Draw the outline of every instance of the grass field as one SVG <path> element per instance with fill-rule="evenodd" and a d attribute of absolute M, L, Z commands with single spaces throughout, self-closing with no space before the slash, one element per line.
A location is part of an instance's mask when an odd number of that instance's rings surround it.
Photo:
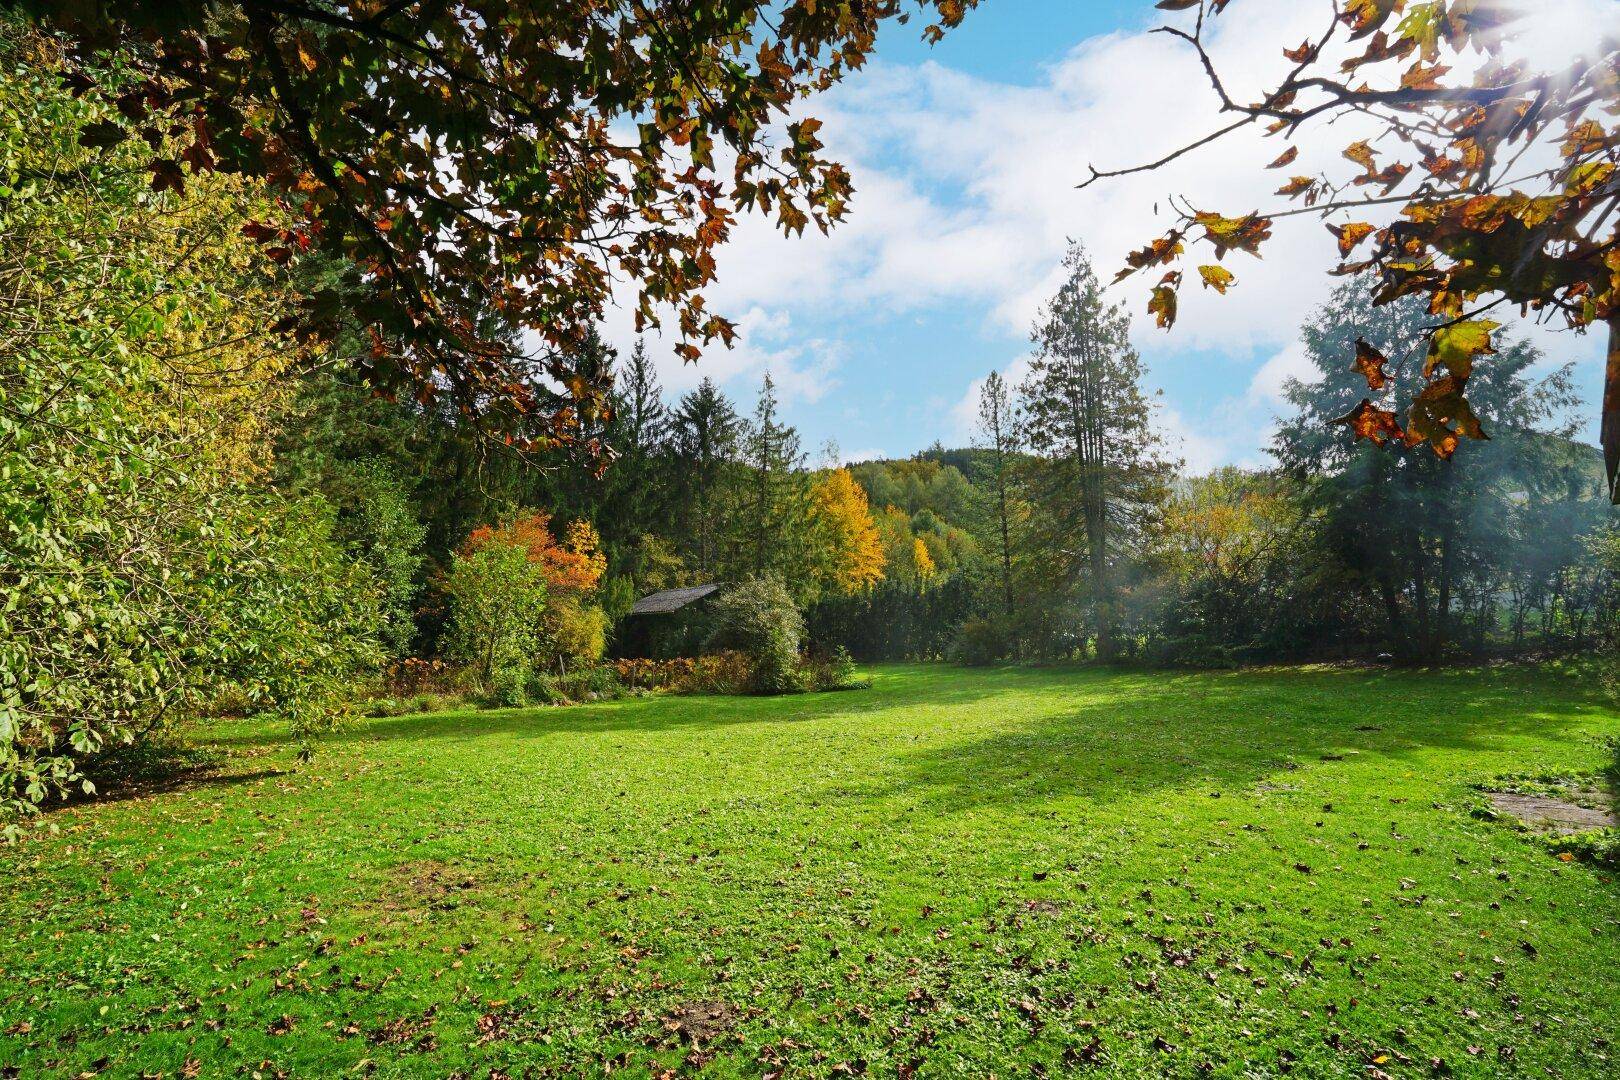
<path fill-rule="evenodd" d="M 46 831 L 8 849 L 0 919 L 0 1075 L 508 1076 L 597 1074 L 746 1076 L 1060 1076 L 1086 1067 L 1118 1075 L 1617 1075 L 1619 1067 L 1620 883 L 1503 825 L 1473 816 L 1474 784 L 1508 772 L 1599 771 L 1620 721 L 1571 677 L 1506 669 L 1469 673 L 1302 671 L 1200 675 L 916 668 L 877 669 L 872 690 L 784 699 L 654 698 L 575 708 L 442 714 L 367 721 L 325 741 L 306 767 L 272 729 L 243 724 L 218 733 L 232 755 L 223 776 L 163 793 L 56 810 Z"/>

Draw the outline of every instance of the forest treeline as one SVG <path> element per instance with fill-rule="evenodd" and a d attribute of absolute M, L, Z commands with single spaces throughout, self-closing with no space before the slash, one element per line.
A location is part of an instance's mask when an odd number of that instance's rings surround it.
<path fill-rule="evenodd" d="M 198 718 L 230 713 L 279 713 L 305 734 L 333 723 L 381 685 L 455 685 L 504 704 L 614 692 L 622 621 L 638 597 L 675 586 L 727 582 L 704 648 L 729 686 L 773 691 L 836 684 L 849 675 L 843 658 L 1027 662 L 1098 659 L 1205 665 L 1381 655 L 1417 662 L 1610 646 L 1620 605 L 1620 532 L 1605 499 L 1597 451 L 1573 440 L 1571 374 L 1524 343 L 1505 343 L 1469 385 L 1471 402 L 1492 436 L 1444 460 L 1422 446 L 1354 442 L 1340 420 L 1367 395 L 1367 379 L 1343 361 L 1365 339 L 1397 366 L 1420 364 L 1427 314 L 1418 300 L 1370 308 L 1347 286 L 1321 311 L 1299 313 L 1314 378 L 1290 384 L 1266 468 L 1188 475 L 1164 441 L 1126 316 L 1101 288 L 1082 250 L 1071 251 L 1064 283 L 1034 327 L 1035 358 L 1016 386 L 991 372 L 983 383 L 975 445 L 841 466 L 833 449 L 808 449 L 784 418 L 770 377 L 742 401 L 706 378 L 685 395 L 666 395 L 644 345 L 619 354 L 596 335 L 535 371 L 524 395 L 547 404 L 492 431 L 442 395 L 385 396 L 368 376 L 386 344 L 342 314 L 316 339 L 290 314 L 304 297 L 358 295 L 357 267 L 301 246 L 287 201 L 259 181 L 217 170 L 154 186 L 146 141 L 116 137 L 130 122 L 109 95 L 79 94 L 58 76 L 53 42 L 6 23 L 0 46 L 0 432 L 0 795 L 13 813 L 92 785 L 85 763 Z M 566 385 L 573 378 L 612 387 L 599 405 L 574 400 Z"/>

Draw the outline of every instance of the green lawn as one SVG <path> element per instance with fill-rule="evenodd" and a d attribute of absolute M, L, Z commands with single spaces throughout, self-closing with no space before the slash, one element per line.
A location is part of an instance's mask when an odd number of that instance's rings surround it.
<path fill-rule="evenodd" d="M 0 852 L 9 867 L 0 916 L 0 1075 L 274 1075 L 543 1076 L 608 1073 L 737 1076 L 1058 1076 L 1089 1065 L 1121 1075 L 1467 1075 L 1604 1076 L 1619 1072 L 1620 886 L 1598 869 L 1559 861 L 1514 829 L 1472 816 L 1473 784 L 1504 772 L 1600 770 L 1620 721 L 1571 677 L 1508 670 L 1468 673 L 1283 672 L 1191 675 L 879 668 L 871 691 L 782 699 L 648 698 L 589 707 L 446 714 L 368 721 L 326 741 L 303 768 L 275 730 L 245 725 L 221 732 L 233 776 L 146 797 L 69 807 L 48 815 L 57 829 Z"/>

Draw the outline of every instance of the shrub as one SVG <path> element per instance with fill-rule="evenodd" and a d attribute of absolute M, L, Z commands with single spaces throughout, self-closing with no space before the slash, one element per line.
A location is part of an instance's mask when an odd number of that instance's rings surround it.
<path fill-rule="evenodd" d="M 733 694 L 745 692 L 753 683 L 753 662 L 746 654 L 736 651 L 723 651 L 695 658 L 679 658 L 659 660 L 641 659 L 620 660 L 614 663 L 615 673 L 623 686 L 642 690 L 663 690 L 675 693 L 704 693 Z"/>
<path fill-rule="evenodd" d="M 976 615 L 963 623 L 950 649 L 950 658 L 957 663 L 972 666 L 987 666 L 1006 659 L 1011 651 L 1011 637 L 1001 620 Z"/>
<path fill-rule="evenodd" d="M 535 705 L 567 705 L 572 703 L 569 696 L 559 683 L 557 677 L 549 673 L 537 670 L 531 674 L 527 684 L 528 703 Z"/>
<path fill-rule="evenodd" d="M 764 693 L 788 693 L 802 688 L 797 678 L 799 651 L 805 630 L 804 620 L 782 579 L 773 573 L 745 580 L 723 593 L 712 607 L 713 627 L 707 645 L 712 649 L 730 649 L 742 652 L 752 661 L 751 689 Z"/>
<path fill-rule="evenodd" d="M 577 667 L 592 667 L 600 661 L 605 650 L 609 620 L 601 608 L 584 602 L 577 594 L 558 593 L 553 589 L 550 605 L 542 618 L 542 634 L 549 667 L 561 673 Z"/>
<path fill-rule="evenodd" d="M 509 698 L 530 677 L 533 657 L 539 649 L 541 620 L 547 606 L 547 586 L 541 565 L 531 562 L 524 548 L 511 543 L 491 542 L 454 556 L 446 584 L 450 619 L 449 648 L 452 655 L 469 662 L 483 687 L 494 693 L 498 675 L 503 693 Z"/>
<path fill-rule="evenodd" d="M 489 676 L 487 694 L 484 699 L 486 704 L 492 707 L 520 707 L 528 705 L 533 701 L 531 687 L 535 680 L 535 674 L 529 666 L 519 661 L 511 660 L 496 665 Z"/>
<path fill-rule="evenodd" d="M 616 698 L 623 695 L 624 687 L 614 667 L 610 666 L 593 666 L 575 670 L 557 679 L 558 688 L 574 701 L 600 700 Z"/>
<path fill-rule="evenodd" d="M 869 681 L 857 678 L 855 663 L 850 653 L 843 646 L 838 646 L 831 655 L 811 656 L 800 665 L 799 677 L 805 689 L 815 691 L 826 691 L 861 688 L 871 685 Z"/>
<path fill-rule="evenodd" d="M 0 399 L 0 751 L 0 818 L 28 812 L 51 795 L 94 789 L 78 765 L 109 747 L 138 745 L 217 700 L 239 710 L 286 715 L 302 731 L 332 720 L 355 672 L 374 661 L 379 622 L 376 581 L 333 540 L 333 517 L 323 500 L 269 496 L 264 482 L 271 437 L 292 382 L 281 377 L 299 357 L 296 343 L 275 330 L 291 299 L 281 272 L 236 225 L 245 220 L 275 222 L 278 210 L 262 193 L 232 177 L 192 177 L 181 191 L 154 192 L 130 143 L 92 149 L 76 136 L 91 125 L 118 125 L 118 113 L 99 95 L 74 96 L 51 67 L 49 42 L 30 40 L 30 62 L 17 62 L 14 22 L 0 31 L 0 235 Z"/>

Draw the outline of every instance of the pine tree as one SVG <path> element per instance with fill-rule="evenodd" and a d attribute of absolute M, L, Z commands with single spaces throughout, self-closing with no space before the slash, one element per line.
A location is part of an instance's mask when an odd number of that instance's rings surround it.
<path fill-rule="evenodd" d="M 628 357 L 612 363 L 613 386 L 610 398 L 612 412 L 600 436 L 615 455 L 598 483 L 591 511 L 610 557 L 612 579 L 628 583 L 614 588 L 629 590 L 620 596 L 621 602 L 648 590 L 649 558 L 658 542 L 657 534 L 666 530 L 671 502 L 667 480 L 669 413 L 662 400 L 662 388 L 643 341 L 638 339 Z M 653 576 L 667 572 L 667 566 Z"/>
<path fill-rule="evenodd" d="M 1162 504 L 1170 465 L 1161 455 L 1161 439 L 1151 426 L 1152 407 L 1140 387 L 1144 367 L 1129 341 L 1129 320 L 1119 305 L 1107 305 L 1084 249 L 1076 243 L 1064 259 L 1068 277 L 1048 305 L 1032 336 L 1037 350 L 1021 392 L 1026 435 L 1037 460 L 1031 472 L 1031 501 L 1041 508 L 1046 553 L 1073 583 L 1084 577 L 1094 623 L 1097 654 L 1105 660 L 1117 656 L 1115 559 Z M 1084 552 L 1074 551 L 1072 537 L 1083 537 Z"/>
<path fill-rule="evenodd" d="M 645 460 L 655 456 L 662 450 L 669 433 L 670 415 L 662 400 L 663 392 L 655 366 L 649 357 L 643 339 L 638 339 L 623 370 L 615 379 L 615 400 L 624 437 L 621 453 Z"/>

